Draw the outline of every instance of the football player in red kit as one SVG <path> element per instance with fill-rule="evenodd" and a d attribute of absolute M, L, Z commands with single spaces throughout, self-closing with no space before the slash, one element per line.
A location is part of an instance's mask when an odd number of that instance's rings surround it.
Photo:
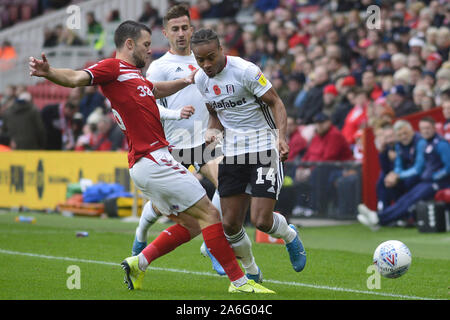
<path fill-rule="evenodd" d="M 91 85 L 99 85 L 110 102 L 116 121 L 127 137 L 129 147 L 128 158 L 130 175 L 135 185 L 149 198 L 162 214 L 180 219 L 186 216 L 186 220 L 195 218 L 200 226 L 206 245 L 223 267 L 231 282 L 229 292 L 273 293 L 274 292 L 248 279 L 241 269 L 230 246 L 225 238 L 218 211 L 209 200 L 204 189 L 195 177 L 173 158 L 168 149 L 168 145 L 161 122 L 161 118 L 172 119 L 188 118 L 194 111 L 193 106 L 186 106 L 182 110 L 169 113 L 157 104 L 155 99 L 168 96 L 193 83 L 195 72 L 185 78 L 169 81 L 152 83 L 143 76 L 141 70 L 149 61 L 151 53 L 151 30 L 145 25 L 132 21 L 124 21 L 115 31 L 116 58 L 105 59 L 84 70 L 76 70 L 51 67 L 43 53 L 42 60 L 30 57 L 29 67 L 31 76 L 43 77 L 57 84 L 68 87 L 75 87 Z M 173 226 L 170 233 L 165 232 L 163 241 L 156 239 L 151 243 L 137 256 L 127 258 L 121 263 L 125 273 L 125 279 L 129 289 L 141 289 L 145 272 L 151 262 L 191 239 L 189 232 L 180 222 Z"/>

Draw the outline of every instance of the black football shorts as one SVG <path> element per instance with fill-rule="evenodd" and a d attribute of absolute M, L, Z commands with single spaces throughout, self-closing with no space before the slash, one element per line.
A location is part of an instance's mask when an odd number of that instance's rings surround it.
<path fill-rule="evenodd" d="M 195 169 L 197 173 L 202 166 L 206 164 L 208 161 L 212 160 L 216 157 L 215 154 L 215 149 L 211 149 L 209 146 L 208 148 L 204 142 L 203 144 L 193 148 L 183 149 L 172 149 L 171 153 L 174 158 L 184 166 L 188 169 L 191 164 Z"/>
<path fill-rule="evenodd" d="M 245 193 L 249 194 L 253 197 L 260 197 L 269 198 L 277 200 L 283 182 L 284 176 L 282 164 L 279 158 L 279 153 L 275 150 L 267 150 L 257 153 L 249 153 L 236 156 L 225 157 L 219 165 L 218 180 L 218 189 L 220 197 L 225 197 Z"/>

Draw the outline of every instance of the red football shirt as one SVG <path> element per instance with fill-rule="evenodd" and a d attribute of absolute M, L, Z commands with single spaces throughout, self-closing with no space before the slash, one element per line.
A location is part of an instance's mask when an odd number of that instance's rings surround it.
<path fill-rule="evenodd" d="M 91 76 L 91 85 L 99 85 L 106 98 L 108 98 L 111 104 L 113 113 L 116 121 L 127 137 L 129 149 L 128 155 L 129 169 L 142 157 L 153 158 L 148 154 L 153 151 L 169 145 L 166 139 L 160 118 L 159 112 L 153 92 L 153 84 L 143 76 L 140 70 L 134 66 L 119 59 L 112 58 L 101 61 L 84 70 L 88 72 Z"/>

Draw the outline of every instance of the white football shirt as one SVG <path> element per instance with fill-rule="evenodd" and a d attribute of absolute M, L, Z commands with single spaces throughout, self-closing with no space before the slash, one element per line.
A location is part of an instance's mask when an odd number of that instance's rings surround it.
<path fill-rule="evenodd" d="M 198 91 L 195 85 L 190 85 L 185 88 L 166 98 L 158 99 L 159 104 L 171 110 L 179 110 L 183 107 L 189 105 L 195 106 L 195 113 L 188 119 L 184 119 L 176 121 L 163 121 L 163 125 L 167 141 L 177 149 L 184 149 L 193 148 L 204 143 L 204 137 L 209 118 L 209 114 L 206 108 L 204 100 L 202 96 Z M 198 65 L 193 54 L 186 56 L 176 55 L 168 52 L 151 63 L 146 75 L 147 79 L 153 82 L 175 80 L 189 76 L 193 70 L 198 69 Z"/>
<path fill-rule="evenodd" d="M 260 98 L 272 87 L 271 83 L 266 79 L 258 66 L 241 58 L 232 56 L 226 56 L 226 64 L 223 70 L 212 78 L 208 77 L 204 71 L 200 69 L 195 76 L 195 82 L 198 89 L 202 94 L 205 100 L 217 113 L 219 119 L 225 130 L 224 135 L 223 152 L 225 156 L 232 156 L 247 153 L 258 152 L 277 148 L 276 139 L 276 128 L 274 119 L 271 109 Z"/>

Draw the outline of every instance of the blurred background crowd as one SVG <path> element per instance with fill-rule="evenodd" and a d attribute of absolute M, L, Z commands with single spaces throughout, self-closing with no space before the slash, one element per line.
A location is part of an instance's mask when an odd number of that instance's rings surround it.
<path fill-rule="evenodd" d="M 344 0 L 198 0 L 187 2 L 194 28 L 212 27 L 218 34 L 226 54 L 239 56 L 258 65 L 276 89 L 284 103 L 288 114 L 288 139 L 291 151 L 288 161 L 295 163 L 296 168 L 290 176 L 298 182 L 308 178 L 308 170 L 298 166 L 299 161 L 360 161 L 362 157 L 361 142 L 362 129 L 369 127 L 374 130 L 376 147 L 382 152 L 391 137 L 387 137 L 385 128 L 390 126 L 399 118 L 441 107 L 444 120 L 436 124 L 436 131 L 450 141 L 450 62 L 449 58 L 450 38 L 450 2 L 443 0 L 411 0 L 399 1 L 369 0 L 356 1 Z M 0 144 L 2 149 L 95 150 L 127 150 L 127 145 L 111 114 L 108 102 L 95 86 L 70 90 L 65 101 L 38 107 L 33 104 L 33 94 L 27 86 L 10 85 L 0 96 Z M 119 10 L 112 10 L 108 16 L 98 18 L 90 11 L 83 20 L 94 40 L 81 38 L 76 32 L 61 25 L 46 31 L 43 49 L 58 46 L 79 46 L 94 45 L 105 58 L 115 53 L 101 51 L 104 24 L 121 21 Z M 26 20 L 81 1 L 34 0 L 10 1 L 0 1 L 1 29 L 7 28 L 22 20 Z M 162 15 L 147 1 L 142 14 L 135 19 L 154 28 L 161 28 Z M 0 60 L 4 63 L 16 54 L 10 41 L 5 41 L 0 49 Z M 329 132 L 333 132 L 332 139 L 325 144 L 322 138 Z M 163 54 L 165 50 L 154 50 L 154 59 Z M 379 21 L 371 20 L 371 14 L 375 14 Z M 183 1 L 168 1 L 170 6 Z M 379 11 L 371 11 L 374 4 Z"/>
<path fill-rule="evenodd" d="M 216 1 L 211 0 L 199 0 L 190 5 L 191 20 L 196 28 L 213 27 L 219 35 L 226 54 L 240 56 L 260 66 L 277 90 L 285 105 L 289 115 L 301 128 L 302 137 L 309 143 L 314 133 L 309 127 L 318 113 L 323 113 L 343 134 L 350 145 L 355 145 L 360 129 L 365 126 L 380 127 L 386 122 L 392 122 L 395 118 L 441 106 L 444 100 L 448 99 L 450 87 L 450 66 L 449 57 L 450 35 L 450 4 L 446 1 L 347 1 L 243 0 Z M 79 2 L 66 0 L 24 1 L 2 2 L 2 28 L 8 27 L 19 21 Z M 75 114 L 85 125 L 91 112 L 98 107 L 107 112 L 104 100 L 98 90 L 87 88 L 74 94 Z M 71 46 L 89 45 L 88 39 L 81 39 L 74 30 L 59 25 L 51 30 L 46 30 L 43 48 L 60 45 Z M 108 16 L 100 20 L 90 11 L 83 21 L 88 25 L 89 34 L 101 34 L 103 30 L 102 24 L 120 20 L 120 11 L 112 10 Z M 20 97 L 26 97 L 27 87 L 11 86 L 2 95 L 0 114 L 3 120 L 6 110 Z M 161 21 L 158 11 L 147 2 L 143 14 L 135 19 L 154 27 L 160 27 Z M 368 26 L 367 9 L 371 5 L 377 5 L 380 10 L 381 23 L 376 28 Z M 0 50 L 0 58 L 6 60 L 15 55 L 13 46 L 6 40 Z M 39 149 L 46 147 L 42 144 L 30 146 Z M 171 0 L 169 6 L 179 2 Z M 112 55 L 106 51 L 105 56 Z"/>

